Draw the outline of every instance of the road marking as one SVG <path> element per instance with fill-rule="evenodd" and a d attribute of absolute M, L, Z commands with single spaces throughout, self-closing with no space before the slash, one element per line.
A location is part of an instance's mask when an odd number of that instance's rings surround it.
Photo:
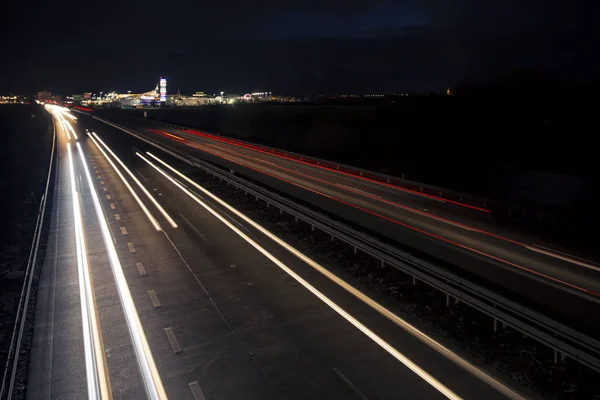
<path fill-rule="evenodd" d="M 534 244 L 530 246 L 525 245 L 526 248 L 534 252 L 540 253 L 552 257 L 574 264 L 593 270 L 600 272 L 600 266 L 594 265 L 590 262 L 586 260 L 573 256 L 550 249 L 539 245 Z"/>
<path fill-rule="evenodd" d="M 249 286 L 253 286 L 253 283 L 251 282 L 247 282 L 248 287 Z"/>
<path fill-rule="evenodd" d="M 193 381 L 188 383 L 190 389 L 194 398 L 194 400 L 206 400 L 206 399 L 197 381 Z"/>
<path fill-rule="evenodd" d="M 113 203 L 110 204 L 111 209 L 115 210 L 116 208 L 115 204 Z"/>
<path fill-rule="evenodd" d="M 107 190 L 107 188 L 106 187 L 101 188 L 104 189 L 102 190 L 106 192 Z"/>
<path fill-rule="evenodd" d="M 140 172 L 138 170 L 134 171 L 146 182 L 148 182 L 147 178 Z"/>
<path fill-rule="evenodd" d="M 183 214 L 179 213 L 179 214 L 186 224 L 196 232 L 196 233 L 202 240 L 206 242 L 208 239 L 193 225 L 189 222 L 189 221 Z"/>
<path fill-rule="evenodd" d="M 169 341 L 171 346 L 174 353 L 177 354 L 182 352 L 182 349 L 178 341 L 172 328 L 170 327 L 164 329 L 164 331 Z"/>
<path fill-rule="evenodd" d="M 117 221 L 121 221 L 121 216 L 118 214 L 114 214 L 115 218 Z"/>
<path fill-rule="evenodd" d="M 129 249 L 130 253 L 136 253 L 136 250 L 133 244 L 134 243 L 129 242 L 128 244 L 127 242 L 127 245 Z"/>
<path fill-rule="evenodd" d="M 230 266 L 233 270 L 234 268 L 235 270 L 236 266 L 235 264 L 231 264 Z"/>
<path fill-rule="evenodd" d="M 111 195 L 106 195 L 106 199 L 109 200 L 113 199 L 112 198 Z"/>
<path fill-rule="evenodd" d="M 147 275 L 146 271 L 142 263 L 141 262 L 137 262 L 139 263 L 136 263 L 136 267 L 138 271 L 140 276 L 142 276 L 142 277 Z"/>
<path fill-rule="evenodd" d="M 104 182 L 104 181 L 101 180 L 100 183 L 102 185 L 106 184 Z"/>
<path fill-rule="evenodd" d="M 338 368 L 333 368 L 333 370 L 338 376 L 341 379 L 357 394 L 360 399 L 365 400 L 369 400 L 367 396 L 354 385 Z"/>
<path fill-rule="evenodd" d="M 101 175 L 97 175 L 98 180 L 99 179 L 102 179 L 102 176 Z"/>
<path fill-rule="evenodd" d="M 120 228 L 122 235 L 128 235 L 128 233 L 125 227 L 120 227 Z"/>
<path fill-rule="evenodd" d="M 156 290 L 149 290 L 148 293 L 151 300 L 154 308 L 160 308 L 161 306 L 160 300 L 159 300 L 155 291 Z"/>
<path fill-rule="evenodd" d="M 377 198 L 382 198 L 382 197 L 365 191 L 360 189 L 345 185 L 337 183 L 334 185 L 341 187 L 355 191 L 361 192 Z"/>

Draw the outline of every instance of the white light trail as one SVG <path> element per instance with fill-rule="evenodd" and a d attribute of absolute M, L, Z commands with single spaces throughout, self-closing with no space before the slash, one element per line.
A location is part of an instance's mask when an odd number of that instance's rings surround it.
<path fill-rule="evenodd" d="M 71 114 L 69 110 L 67 110 L 63 112 L 63 115 L 71 119 L 72 120 L 77 120 L 77 117 Z"/>
<path fill-rule="evenodd" d="M 66 125 L 71 132 L 75 139 L 75 140 L 79 140 L 78 139 L 77 135 L 70 122 L 66 120 L 64 120 L 65 125 Z"/>
<path fill-rule="evenodd" d="M 78 274 L 83 333 L 88 399 L 107 399 L 111 398 L 104 360 L 104 355 L 101 344 L 96 310 L 93 300 L 93 294 L 85 241 L 78 192 L 77 194 L 72 153 L 70 143 L 67 143 L 69 165 L 70 169 L 71 192 L 72 196 L 75 234 L 77 254 Z"/>
<path fill-rule="evenodd" d="M 208 211 L 252 246 L 298 282 L 341 316 L 353 325 L 382 348 L 416 374 L 449 399 L 457 400 L 462 398 L 455 393 L 401 353 L 392 346 L 331 300 L 257 243 L 232 224 L 180 183 L 150 161 L 138 152 L 136 154 L 195 201 Z M 175 172 L 177 171 L 151 154 L 146 153 Z"/>
<path fill-rule="evenodd" d="M 142 184 L 137 178 L 124 164 L 115 154 L 100 138 L 95 132 L 91 132 L 91 136 L 88 131 L 88 135 L 96 145 L 96 146 L 100 148 L 94 139 L 95 137 L 100 144 L 104 147 L 121 166 L 144 193 L 148 198 L 167 220 L 173 228 L 177 228 L 178 226 L 176 223 L 156 200 Z"/>
<path fill-rule="evenodd" d="M 511 399 L 519 399 L 523 398 L 520 394 L 481 369 L 470 363 L 423 332 L 396 315 L 391 311 L 380 304 L 328 270 L 254 221 L 218 197 L 148 151 L 147 154 L 191 185 L 199 190 L 275 242 L 314 269 L 319 272 L 382 315 L 387 318 L 419 340 L 427 345 L 479 379 Z M 150 161 L 146 160 L 151 166 Z"/>
<path fill-rule="evenodd" d="M 137 194 L 114 163 L 96 141 L 88 132 L 88 135 L 113 168 L 128 189 L 151 223 L 157 232 L 162 230 L 162 229 L 158 222 L 154 217 L 149 210 L 141 200 Z"/>
<path fill-rule="evenodd" d="M 64 131 L 66 132 L 68 140 L 71 140 L 71 136 L 68 127 L 66 126 L 66 122 L 63 118 L 61 114 L 57 112 L 57 117 L 63 130 Z"/>
<path fill-rule="evenodd" d="M 98 220 L 110 261 L 117 288 L 128 326 L 134 349 L 148 396 L 151 400 L 168 399 L 153 357 L 138 314 L 130 292 L 127 283 L 108 225 L 107 221 L 101 206 L 98 194 L 94 188 L 92 178 L 81 148 L 79 141 L 77 144 L 87 180 L 92 196 Z"/>

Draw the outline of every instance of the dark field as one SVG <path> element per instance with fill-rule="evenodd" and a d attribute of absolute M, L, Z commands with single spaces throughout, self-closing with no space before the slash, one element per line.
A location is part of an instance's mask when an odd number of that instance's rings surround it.
<path fill-rule="evenodd" d="M 10 343 L 13 324 L 33 236 L 40 202 L 45 188 L 51 151 L 53 128 L 49 114 L 39 105 L 1 105 L 0 110 L 0 172 L 0 243 L 0 365 L 4 366 L 6 352 Z"/>

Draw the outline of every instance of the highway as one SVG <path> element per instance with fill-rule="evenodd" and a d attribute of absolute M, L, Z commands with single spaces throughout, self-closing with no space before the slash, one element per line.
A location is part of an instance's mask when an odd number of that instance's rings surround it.
<path fill-rule="evenodd" d="M 110 113 L 109 119 L 174 149 L 199 157 L 245 176 L 359 226 L 412 251 L 471 279 L 481 281 L 503 293 L 522 299 L 523 303 L 534 305 L 584 329 L 600 330 L 600 320 L 588 317 L 597 313 L 600 298 L 600 265 L 590 259 L 545 238 L 496 222 L 487 212 L 431 196 L 409 191 L 347 173 L 255 149 L 228 139 L 196 130 L 171 128 L 143 118 L 133 118 L 124 114 Z"/>
<path fill-rule="evenodd" d="M 92 119 L 55 109 L 53 113 L 58 133 L 58 164 L 48 247 L 40 279 L 27 391 L 30 399 L 138 398 L 209 399 L 342 399 L 523 398 L 523 393 L 431 338 L 360 293 L 354 293 L 326 276 L 318 262 L 271 237 L 268 233 L 190 179 L 196 171 L 132 137 Z"/>

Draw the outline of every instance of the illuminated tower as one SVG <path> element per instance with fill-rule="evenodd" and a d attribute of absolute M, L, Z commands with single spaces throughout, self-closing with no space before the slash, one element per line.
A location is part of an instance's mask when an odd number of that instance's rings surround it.
<path fill-rule="evenodd" d="M 167 82 L 165 78 L 161 77 L 160 78 L 159 84 L 160 92 L 160 101 L 161 105 L 165 105 L 167 98 Z"/>

